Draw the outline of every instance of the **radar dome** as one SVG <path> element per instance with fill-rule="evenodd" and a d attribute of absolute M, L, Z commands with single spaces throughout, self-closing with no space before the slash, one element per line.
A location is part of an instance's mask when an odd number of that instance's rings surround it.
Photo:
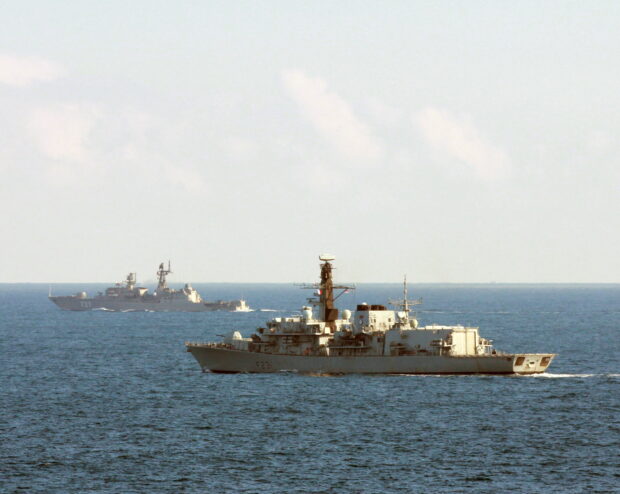
<path fill-rule="evenodd" d="M 351 311 L 347 309 L 346 309 L 342 312 L 342 316 L 344 320 L 349 320 L 351 317 Z"/>
<path fill-rule="evenodd" d="M 304 320 L 311 320 L 312 318 L 312 309 L 309 307 L 304 307 L 302 312 Z"/>
<path fill-rule="evenodd" d="M 241 340 L 243 339 L 241 333 L 238 331 L 231 331 L 231 332 L 227 334 L 223 341 L 226 343 L 231 344 L 236 340 Z"/>
<path fill-rule="evenodd" d="M 417 319 L 413 318 L 410 321 L 410 323 L 413 328 L 417 328 L 418 327 L 418 323 Z"/>

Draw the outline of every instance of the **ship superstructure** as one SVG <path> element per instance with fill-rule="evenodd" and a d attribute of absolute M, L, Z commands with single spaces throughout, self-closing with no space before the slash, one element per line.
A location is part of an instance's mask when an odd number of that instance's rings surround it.
<path fill-rule="evenodd" d="M 220 342 L 186 343 L 187 350 L 196 358 L 202 369 L 214 372 L 270 372 L 289 371 L 333 374 L 354 373 L 451 374 L 531 374 L 545 372 L 555 354 L 511 354 L 494 350 L 491 340 L 480 337 L 478 328 L 459 325 L 450 326 L 442 325 L 419 326 L 412 309 L 421 300 L 408 300 L 407 285 L 405 280 L 402 300 L 392 301 L 397 310 L 390 310 L 382 304 L 358 304 L 354 313 L 346 309 L 340 314 L 334 303 L 339 296 L 354 287 L 334 284 L 332 278 L 333 256 L 321 254 L 321 277 L 319 283 L 303 287 L 315 289 L 316 297 L 308 299 L 309 304 L 303 307 L 299 316 L 274 318 L 248 338 L 243 338 L 238 330 L 230 333 Z"/>
<path fill-rule="evenodd" d="M 226 311 L 239 311 L 246 312 L 250 310 L 245 300 L 215 301 L 204 301 L 198 292 L 188 282 L 179 290 L 168 287 L 167 276 L 172 273 L 170 266 L 170 260 L 167 267 L 161 263 L 157 272 L 158 285 L 151 295 L 147 288 L 137 286 L 137 273 L 129 273 L 124 281 L 107 288 L 102 292 L 91 298 L 83 291 L 71 296 L 55 296 L 49 295 L 49 299 L 62 309 L 76 311 L 100 310 L 119 311 L 178 311 L 189 312 Z"/>

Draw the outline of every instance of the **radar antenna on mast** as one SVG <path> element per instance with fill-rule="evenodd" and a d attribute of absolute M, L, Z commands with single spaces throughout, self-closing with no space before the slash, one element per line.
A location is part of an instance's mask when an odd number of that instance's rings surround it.
<path fill-rule="evenodd" d="M 338 309 L 334 306 L 334 302 L 342 295 L 350 290 L 354 290 L 356 286 L 338 285 L 334 285 L 332 277 L 332 266 L 331 261 L 335 260 L 335 256 L 328 254 L 320 254 L 318 260 L 322 261 L 321 268 L 321 281 L 318 283 L 304 284 L 300 284 L 301 287 L 307 289 L 315 289 L 319 298 L 308 298 L 309 302 L 320 307 L 320 319 L 334 327 L 334 321 L 338 320 Z M 334 290 L 342 290 L 338 295 L 334 296 Z"/>
<path fill-rule="evenodd" d="M 166 276 L 171 273 L 172 273 L 170 266 L 170 259 L 168 262 L 168 267 L 166 270 L 164 267 L 164 262 L 160 263 L 159 270 L 157 271 L 158 281 L 158 285 L 157 290 L 163 289 L 167 289 Z"/>
<path fill-rule="evenodd" d="M 403 288 L 403 299 L 401 300 L 395 299 L 389 300 L 389 303 L 407 313 L 411 310 L 411 306 L 419 305 L 422 304 L 422 298 L 418 299 L 409 300 L 408 296 L 407 277 L 405 273 L 404 277 Z"/>

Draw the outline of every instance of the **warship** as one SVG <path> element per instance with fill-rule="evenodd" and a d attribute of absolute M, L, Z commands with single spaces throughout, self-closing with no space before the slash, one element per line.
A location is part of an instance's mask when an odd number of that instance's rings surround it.
<path fill-rule="evenodd" d="M 383 305 L 358 304 L 354 313 L 345 309 L 340 316 L 334 300 L 355 287 L 334 284 L 332 277 L 333 255 L 319 255 L 321 263 L 320 283 L 303 286 L 315 290 L 315 297 L 310 297 L 298 316 L 276 318 L 266 323 L 266 327 L 259 327 L 251 337 L 245 338 L 237 331 L 230 332 L 220 342 L 185 342 L 186 350 L 192 354 L 203 370 L 218 373 L 269 373 L 286 371 L 313 374 L 347 374 L 352 373 L 375 374 L 535 374 L 545 372 L 556 354 L 504 353 L 494 349 L 491 340 L 480 337 L 478 327 L 437 325 L 419 326 L 412 308 L 422 300 L 408 300 L 406 277 L 402 300 L 390 301 L 396 310 L 389 310 Z"/>
<path fill-rule="evenodd" d="M 218 301 L 204 301 L 196 290 L 188 282 L 181 290 L 173 289 L 168 286 L 166 276 L 172 273 L 169 261 L 167 270 L 162 262 L 157 272 L 158 282 L 156 290 L 150 295 L 147 288 L 137 286 L 137 278 L 136 273 L 129 273 L 123 282 L 118 283 L 93 297 L 89 298 L 86 292 L 82 291 L 70 296 L 54 296 L 50 293 L 48 298 L 63 310 L 80 311 L 98 310 L 119 311 L 175 311 L 190 312 L 223 311 L 248 312 L 251 310 L 245 300 Z"/>

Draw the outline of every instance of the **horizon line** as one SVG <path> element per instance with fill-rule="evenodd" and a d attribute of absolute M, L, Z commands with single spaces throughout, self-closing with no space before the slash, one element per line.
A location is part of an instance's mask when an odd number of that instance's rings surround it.
<path fill-rule="evenodd" d="M 605 282 L 601 281 L 502 281 L 471 282 L 473 281 L 421 281 L 417 282 L 409 280 L 408 285 L 620 285 L 620 281 Z M 0 281 L 0 285 L 47 285 L 70 284 L 96 285 L 107 284 L 115 285 L 117 282 L 104 281 L 98 282 L 64 281 Z M 261 281 L 193 281 L 187 283 L 194 284 L 262 284 L 285 285 L 292 285 L 309 282 L 291 281 L 279 281 L 275 282 Z M 367 281 L 363 282 L 345 282 L 354 285 L 381 284 L 389 285 L 391 284 L 402 285 L 401 281 Z M 170 285 L 183 285 L 187 282 L 171 282 Z M 156 284 L 156 281 L 150 281 L 142 285 L 147 285 Z"/>

